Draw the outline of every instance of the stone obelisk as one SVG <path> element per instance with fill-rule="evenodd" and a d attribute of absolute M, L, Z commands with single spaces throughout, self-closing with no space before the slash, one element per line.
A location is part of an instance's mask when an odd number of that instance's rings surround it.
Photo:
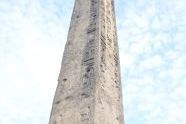
<path fill-rule="evenodd" d="M 114 4 L 114 0 L 75 0 L 75 4 L 71 20 L 71 23 L 63 57 L 60 74 L 59 75 L 58 83 L 51 113 L 49 124 L 124 124 L 123 115 L 121 83 L 120 80 L 120 68 L 118 48 L 116 27 L 115 14 Z"/>

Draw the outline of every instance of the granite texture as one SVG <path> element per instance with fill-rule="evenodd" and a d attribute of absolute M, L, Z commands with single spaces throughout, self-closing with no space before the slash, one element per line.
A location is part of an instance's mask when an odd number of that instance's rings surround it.
<path fill-rule="evenodd" d="M 120 69 L 118 48 L 115 15 L 114 8 L 114 4 L 113 0 L 76 0 L 71 20 L 71 23 L 63 57 L 61 68 L 58 81 L 58 85 L 56 91 L 53 103 L 49 124 L 124 124 L 123 116 L 122 97 L 120 75 Z"/>

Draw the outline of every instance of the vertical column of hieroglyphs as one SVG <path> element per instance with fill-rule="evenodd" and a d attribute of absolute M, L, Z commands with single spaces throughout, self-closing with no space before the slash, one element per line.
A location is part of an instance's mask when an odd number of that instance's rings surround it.
<path fill-rule="evenodd" d="M 111 112 L 113 114 L 107 115 L 112 118 L 110 121 L 115 124 L 123 124 L 123 117 L 121 97 L 122 96 L 121 92 L 120 79 L 119 58 L 118 51 L 117 37 L 116 30 L 114 6 L 114 1 L 112 0 L 101 0 L 100 4 L 101 8 L 100 12 L 101 14 L 101 34 L 100 34 L 101 62 L 100 66 L 101 68 L 101 76 L 100 80 L 102 89 L 104 96 L 101 97 L 103 104 L 104 102 L 103 108 L 107 113 Z"/>
<path fill-rule="evenodd" d="M 84 51 L 83 59 L 82 64 L 82 80 L 80 86 L 81 84 L 80 99 L 81 101 L 79 106 L 80 110 L 80 120 L 81 124 L 91 124 L 93 123 L 94 109 L 94 94 L 95 78 L 95 64 L 96 44 L 97 26 L 97 4 L 98 4 L 97 0 L 90 0 L 90 12 L 89 25 L 87 29 L 87 42 Z"/>
<path fill-rule="evenodd" d="M 118 111 L 116 112 L 118 121 L 120 124 L 124 124 L 123 106 L 122 95 L 122 86 L 121 84 L 120 69 L 119 52 L 119 49 L 118 44 L 116 23 L 115 10 L 114 0 L 112 0 L 111 3 L 112 18 L 111 19 L 113 22 L 113 33 L 112 35 L 114 50 L 113 49 L 114 66 L 115 64 L 114 69 L 114 79 L 115 87 L 116 95 L 115 93 L 116 97 L 115 95 L 116 101 L 116 107 L 115 107 Z"/>

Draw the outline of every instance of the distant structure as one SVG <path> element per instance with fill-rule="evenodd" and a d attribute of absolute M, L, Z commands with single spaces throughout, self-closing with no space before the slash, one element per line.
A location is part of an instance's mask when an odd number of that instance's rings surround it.
<path fill-rule="evenodd" d="M 75 0 L 75 4 L 73 12 L 67 41 L 64 53 L 56 92 L 51 113 L 49 124 L 124 124 L 123 115 L 121 83 L 120 78 L 120 67 L 118 49 L 116 26 L 114 4 L 114 0 Z"/>

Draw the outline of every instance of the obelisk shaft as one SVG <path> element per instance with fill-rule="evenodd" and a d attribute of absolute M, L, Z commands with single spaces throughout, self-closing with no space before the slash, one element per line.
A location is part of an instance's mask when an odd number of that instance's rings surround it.
<path fill-rule="evenodd" d="M 113 0 L 76 0 L 71 21 L 68 37 L 63 56 L 62 64 L 55 96 L 54 100 L 50 119 L 49 124 L 123 124 L 123 116 L 122 97 L 120 77 L 120 72 L 119 59 L 117 39 L 116 26 L 114 7 L 114 3 Z"/>

